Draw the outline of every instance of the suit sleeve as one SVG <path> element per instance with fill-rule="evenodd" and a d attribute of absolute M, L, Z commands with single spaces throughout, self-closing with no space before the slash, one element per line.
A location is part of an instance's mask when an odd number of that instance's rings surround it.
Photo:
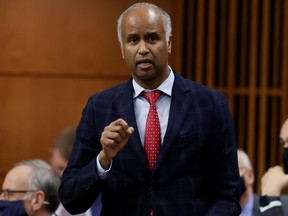
<path fill-rule="evenodd" d="M 211 201 L 210 208 L 206 211 L 205 215 L 228 215 L 240 215 L 239 196 L 237 188 L 239 184 L 239 175 L 237 155 L 237 147 L 235 137 L 234 124 L 228 105 L 226 97 L 222 93 L 214 92 L 214 111 L 209 114 L 211 129 L 211 136 L 207 139 L 208 145 L 206 150 L 208 159 L 204 167 L 206 171 L 207 180 L 207 196 Z"/>
<path fill-rule="evenodd" d="M 96 199 L 101 190 L 101 185 L 103 181 L 99 177 L 97 173 L 96 160 L 97 156 L 101 150 L 100 138 L 95 126 L 93 106 L 92 98 L 90 98 L 82 113 L 82 117 L 76 131 L 76 137 L 67 167 L 63 173 L 62 182 L 59 189 L 60 200 L 67 211 L 72 214 L 78 214 L 87 211 Z"/>
<path fill-rule="evenodd" d="M 271 208 L 264 211 L 265 212 L 260 213 L 261 216 L 284 216 L 283 209 L 282 211 L 282 206 L 278 206 Z"/>
<path fill-rule="evenodd" d="M 272 201 L 270 196 L 262 196 L 260 199 L 260 215 L 263 216 L 273 216 L 275 215 L 280 216 L 285 215 L 283 211 L 283 203 L 280 197 L 281 196 L 272 197 Z M 262 197 L 263 201 L 261 203 L 261 199 Z M 270 197 L 270 201 L 269 199 Z"/>

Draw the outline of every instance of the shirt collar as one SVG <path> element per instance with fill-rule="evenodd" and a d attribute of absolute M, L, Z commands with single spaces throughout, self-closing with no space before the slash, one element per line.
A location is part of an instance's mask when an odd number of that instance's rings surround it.
<path fill-rule="evenodd" d="M 247 203 L 243 206 L 242 211 L 240 215 L 253 215 L 253 209 L 254 197 L 253 195 L 251 196 L 250 197 Z"/>
<path fill-rule="evenodd" d="M 169 75 L 166 80 L 162 83 L 161 84 L 157 89 L 169 96 L 173 95 L 172 94 L 172 90 L 173 84 L 175 77 L 175 76 L 170 66 L 169 67 Z M 145 89 L 138 84 L 133 78 L 132 80 L 132 84 L 134 89 L 134 93 L 133 98 L 135 98 L 139 96 L 143 91 L 147 91 L 147 89 Z M 150 89 L 149 91 L 151 91 Z"/>

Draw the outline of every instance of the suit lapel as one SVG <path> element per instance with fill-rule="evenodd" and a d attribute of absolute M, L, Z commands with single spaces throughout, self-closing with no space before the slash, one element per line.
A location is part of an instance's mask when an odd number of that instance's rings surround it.
<path fill-rule="evenodd" d="M 175 73 L 175 80 L 173 86 L 172 93 L 172 97 L 169 115 L 168 124 L 164 138 L 163 143 L 160 149 L 160 153 L 157 161 L 155 169 L 157 169 L 157 168 L 163 159 L 173 143 L 179 133 L 179 131 L 182 125 L 183 120 L 184 120 L 189 109 L 190 105 L 192 101 L 191 97 L 188 93 L 190 90 L 188 86 L 186 86 L 183 78 L 179 76 Z"/>
<path fill-rule="evenodd" d="M 187 93 L 192 90 L 185 83 L 184 79 L 175 73 L 175 80 L 173 86 L 172 93 L 172 97 L 170 109 L 167 129 L 164 138 L 163 145 L 161 146 L 159 156 L 155 168 L 153 172 L 157 170 L 157 168 L 165 156 L 167 152 L 170 148 L 177 136 L 181 127 L 182 123 L 185 118 L 190 106 L 192 102 L 191 94 Z M 133 88 L 131 80 L 124 84 L 119 92 L 118 96 L 114 102 L 114 107 L 119 116 L 125 120 L 128 124 L 130 126 L 134 127 L 135 131 L 131 136 L 127 144 L 135 153 L 145 168 L 149 169 L 146 157 L 140 138 L 138 131 L 135 115 L 133 101 Z"/>
<path fill-rule="evenodd" d="M 149 169 L 146 157 L 140 138 L 139 134 L 136 120 L 135 115 L 133 101 L 133 88 L 131 80 L 124 84 L 122 89 L 120 90 L 119 95 L 116 99 L 113 106 L 120 117 L 124 119 L 128 124 L 128 125 L 133 127 L 134 128 L 134 132 L 131 136 L 127 144 L 127 147 L 130 147 L 134 151 L 137 156 L 138 160 L 139 158 L 141 162 L 149 171 Z"/>

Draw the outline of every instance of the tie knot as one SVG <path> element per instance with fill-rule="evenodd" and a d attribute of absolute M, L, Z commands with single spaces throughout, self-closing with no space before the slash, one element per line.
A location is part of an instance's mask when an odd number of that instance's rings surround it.
<path fill-rule="evenodd" d="M 150 92 L 148 92 L 145 93 L 145 92 L 142 93 L 143 97 L 151 104 L 149 105 L 155 105 L 160 96 L 161 92 L 158 90 Z"/>

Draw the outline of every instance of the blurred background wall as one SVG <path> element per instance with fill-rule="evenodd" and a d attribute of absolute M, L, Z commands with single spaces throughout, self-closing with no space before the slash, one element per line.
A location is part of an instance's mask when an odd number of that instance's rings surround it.
<path fill-rule="evenodd" d="M 17 162 L 21 160 L 36 158 L 48 160 L 49 156 L 48 150 L 61 130 L 68 126 L 77 126 L 88 97 L 94 93 L 119 83 L 130 77 L 130 72 L 122 59 L 117 37 L 116 22 L 121 12 L 136 1 L 128 0 L 115 1 L 111 0 L 0 0 L 0 186 L 7 171 Z M 220 90 L 227 95 L 235 122 L 238 146 L 248 152 L 255 167 L 257 182 L 255 188 L 259 191 L 259 180 L 269 166 L 281 163 L 282 146 L 278 144 L 280 127 L 288 111 L 288 2 L 283 0 L 156 0 L 147 2 L 154 3 L 166 10 L 171 15 L 173 28 L 172 53 L 169 60 L 171 66 L 184 76 L 188 78 Z"/>

